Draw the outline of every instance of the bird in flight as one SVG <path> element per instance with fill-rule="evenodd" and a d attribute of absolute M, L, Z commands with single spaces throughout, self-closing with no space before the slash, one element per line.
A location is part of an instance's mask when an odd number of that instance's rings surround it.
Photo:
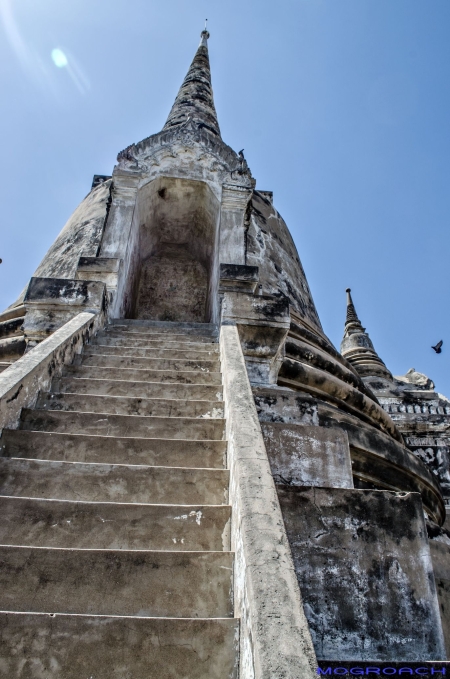
<path fill-rule="evenodd" d="M 442 348 L 443 342 L 441 339 L 436 345 L 431 347 L 434 351 L 438 354 L 442 352 Z"/>

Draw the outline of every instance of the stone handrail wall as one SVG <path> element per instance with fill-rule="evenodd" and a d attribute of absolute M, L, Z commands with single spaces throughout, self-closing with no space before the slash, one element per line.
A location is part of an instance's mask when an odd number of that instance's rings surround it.
<path fill-rule="evenodd" d="M 230 502 L 232 506 L 232 547 L 236 555 L 234 581 L 235 615 L 240 618 L 240 679 L 273 679 L 277 677 L 285 679 L 313 679 L 317 665 L 308 625 L 303 609 L 300 592 L 278 499 L 269 464 L 237 329 L 235 325 L 221 325 L 220 338 L 230 479 Z"/>
<path fill-rule="evenodd" d="M 52 378 L 60 375 L 64 365 L 70 364 L 76 354 L 81 352 L 83 346 L 104 324 L 103 314 L 95 314 L 87 312 L 81 312 L 31 350 L 0 374 L 0 431 L 4 428 L 17 428 L 22 408 L 29 408 L 34 406 L 40 390 L 49 390 Z"/>

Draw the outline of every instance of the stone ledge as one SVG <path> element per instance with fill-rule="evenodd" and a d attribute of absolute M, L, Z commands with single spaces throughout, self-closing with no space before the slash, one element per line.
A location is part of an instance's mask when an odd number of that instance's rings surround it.
<path fill-rule="evenodd" d="M 49 337 L 15 362 L 0 374 L 0 430 L 6 427 L 16 428 L 22 408 L 33 406 L 37 398 L 39 390 L 48 390 L 53 376 L 61 374 L 63 366 L 71 362 L 75 354 L 81 352 L 83 345 L 91 335 L 95 333 L 102 324 L 104 316 L 82 311 Z"/>
<path fill-rule="evenodd" d="M 277 676 L 286 679 L 311 679 L 315 676 L 316 660 L 296 578 L 291 554 L 249 381 L 237 328 L 231 324 L 221 327 L 221 350 L 227 423 L 228 454 L 230 471 L 230 501 L 233 507 L 231 532 L 232 546 L 236 553 L 234 592 L 236 610 L 241 620 L 240 679 L 272 679 Z"/>

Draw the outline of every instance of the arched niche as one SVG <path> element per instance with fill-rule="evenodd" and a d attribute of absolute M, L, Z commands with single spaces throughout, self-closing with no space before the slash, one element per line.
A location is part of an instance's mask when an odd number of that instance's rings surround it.
<path fill-rule="evenodd" d="M 132 318 L 150 320 L 186 322 L 212 322 L 216 320 L 217 276 L 217 250 L 220 203 L 205 182 L 168 177 L 160 177 L 138 189 L 135 217 L 138 223 L 134 249 L 131 300 L 127 316 Z"/>

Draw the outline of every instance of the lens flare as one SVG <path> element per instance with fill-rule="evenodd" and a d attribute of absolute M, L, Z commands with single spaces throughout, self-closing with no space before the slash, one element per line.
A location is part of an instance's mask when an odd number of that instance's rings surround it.
<path fill-rule="evenodd" d="M 13 0 L 0 0 L 0 39 L 5 35 L 23 70 L 34 83 L 46 90 L 52 92 L 57 99 L 61 101 L 60 95 L 63 78 L 57 78 L 53 69 L 49 62 L 48 56 L 43 58 L 22 33 L 13 13 Z M 64 69 L 75 87 L 81 95 L 85 96 L 91 88 L 89 80 L 74 55 L 68 51 L 64 51 L 60 48 L 54 48 L 50 54 L 53 64 L 59 69 Z"/>
<path fill-rule="evenodd" d="M 68 63 L 68 62 L 67 58 L 65 54 L 61 49 L 57 48 L 54 48 L 51 53 L 51 57 L 54 63 L 58 68 L 62 68 L 67 67 Z"/>

